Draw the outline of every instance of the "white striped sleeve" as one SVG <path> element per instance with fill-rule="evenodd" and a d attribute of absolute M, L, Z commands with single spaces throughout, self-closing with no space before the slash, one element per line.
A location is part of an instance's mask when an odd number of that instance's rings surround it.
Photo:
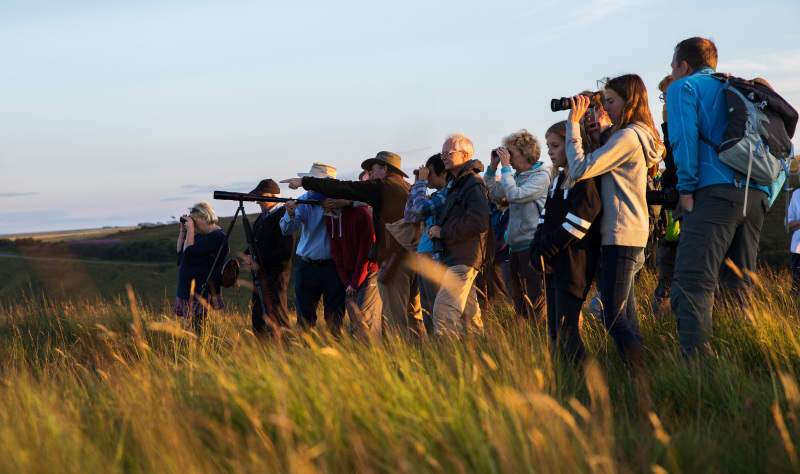
<path fill-rule="evenodd" d="M 578 239 L 581 239 L 585 236 L 591 225 L 591 222 L 585 220 L 571 213 L 570 212 L 567 216 L 565 221 L 562 225 L 563 228 Z"/>

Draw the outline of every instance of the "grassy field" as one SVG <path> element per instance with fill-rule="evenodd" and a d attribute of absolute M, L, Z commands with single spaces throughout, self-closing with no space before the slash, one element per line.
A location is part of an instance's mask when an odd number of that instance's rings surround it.
<path fill-rule="evenodd" d="M 671 316 L 652 317 L 646 309 L 656 281 L 647 272 L 636 282 L 649 374 L 632 382 L 600 324 L 589 318 L 581 328 L 592 360 L 580 373 L 549 359 L 545 328 L 521 324 L 506 306 L 495 307 L 486 317 L 486 338 L 436 344 L 406 344 L 390 338 L 382 345 L 366 346 L 332 339 L 323 328 L 280 346 L 255 340 L 247 328 L 247 311 L 228 310 L 212 315 L 210 329 L 201 341 L 183 330 L 163 306 L 140 305 L 138 297 L 60 300 L 31 295 L 14 304 L 0 303 L 0 358 L 3 373 L 0 394 L 0 471 L 7 472 L 415 472 L 797 472 L 796 442 L 800 441 L 800 331 L 797 305 L 787 294 L 788 274 L 763 271 L 755 291 L 753 312 L 722 312 L 715 314 L 714 360 L 703 366 L 684 364 L 677 352 L 676 329 Z"/>

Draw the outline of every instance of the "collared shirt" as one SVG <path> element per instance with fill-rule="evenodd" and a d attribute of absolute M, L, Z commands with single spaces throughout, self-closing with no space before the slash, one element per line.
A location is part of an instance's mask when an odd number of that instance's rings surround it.
<path fill-rule="evenodd" d="M 333 258 L 330 247 L 330 238 L 327 232 L 322 208 L 318 205 L 301 204 L 297 206 L 294 216 L 290 216 L 288 212 L 281 218 L 280 227 L 283 234 L 288 235 L 302 229 L 301 235 L 296 252 L 300 256 L 315 260 L 327 260 Z M 308 191 L 297 199 L 308 199 L 312 193 Z"/>

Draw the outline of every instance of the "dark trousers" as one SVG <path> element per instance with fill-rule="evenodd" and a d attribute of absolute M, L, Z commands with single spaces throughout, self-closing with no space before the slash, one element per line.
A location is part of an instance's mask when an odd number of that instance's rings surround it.
<path fill-rule="evenodd" d="M 315 327 L 317 319 L 317 307 L 321 297 L 323 301 L 325 320 L 333 334 L 339 334 L 341 330 L 345 309 L 346 294 L 344 286 L 337 272 L 335 265 L 316 265 L 301 259 L 295 275 L 295 288 L 297 312 L 297 325 L 301 328 Z"/>
<path fill-rule="evenodd" d="M 606 329 L 616 346 L 619 354 L 625 363 L 632 363 L 636 366 L 643 365 L 643 355 L 642 338 L 635 309 L 628 307 L 632 295 L 636 261 L 643 251 L 643 247 L 617 246 L 610 245 L 601 247 L 601 299 L 603 306 L 603 321 Z"/>
<path fill-rule="evenodd" d="M 672 244 L 663 244 L 658 249 L 658 257 L 657 261 L 658 269 L 658 279 L 656 287 L 654 291 L 654 299 L 652 305 L 652 311 L 654 315 L 660 312 L 669 310 L 669 301 L 673 279 L 677 247 Z"/>
<path fill-rule="evenodd" d="M 800 292 L 800 254 L 792 253 L 791 263 L 792 279 L 792 283 L 791 292 L 792 296 L 796 298 Z"/>
<path fill-rule="evenodd" d="M 475 284 L 479 303 L 485 307 L 490 303 L 497 301 L 508 301 L 508 291 L 503 276 L 501 263 L 494 262 L 476 277 Z"/>
<path fill-rule="evenodd" d="M 427 335 L 432 338 L 434 334 L 432 313 L 436 297 L 439 291 L 442 277 L 446 268 L 441 262 L 435 261 L 431 252 L 422 252 L 417 254 L 417 271 L 421 310 L 422 314 L 422 321 Z"/>
<path fill-rule="evenodd" d="M 530 250 L 526 249 L 521 252 L 509 252 L 509 269 L 511 280 L 511 291 L 515 312 L 528 320 L 535 322 L 540 322 L 546 319 L 546 305 L 542 275 L 536 272 L 529 264 L 530 256 Z"/>
<path fill-rule="evenodd" d="M 290 325 L 287 306 L 287 289 L 291 274 L 291 268 L 281 271 L 265 271 L 267 288 L 261 288 L 264 301 L 263 309 L 255 284 L 253 289 L 251 315 L 254 335 L 265 336 L 271 333 L 272 329 L 279 327 L 286 328 Z"/>
<path fill-rule="evenodd" d="M 551 352 L 554 358 L 561 354 L 569 361 L 576 364 L 581 362 L 585 356 L 585 348 L 579 330 L 579 320 L 584 299 L 579 298 L 566 291 L 553 288 L 546 288 L 547 322 L 547 326 Z"/>
<path fill-rule="evenodd" d="M 671 303 L 676 319 L 682 353 L 686 357 L 705 356 L 708 351 L 707 333 L 712 332 L 712 310 L 718 277 L 722 291 L 735 296 L 741 301 L 745 301 L 752 281 L 747 273 L 755 270 L 757 250 L 761 229 L 768 206 L 767 196 L 764 192 L 749 190 L 746 216 L 743 215 L 745 192 L 742 188 L 713 186 L 700 189 L 694 193 L 694 209 L 690 212 L 684 210 L 680 241 L 678 245 L 671 299 Z M 727 258 L 744 274 L 742 279 L 724 263 Z"/>

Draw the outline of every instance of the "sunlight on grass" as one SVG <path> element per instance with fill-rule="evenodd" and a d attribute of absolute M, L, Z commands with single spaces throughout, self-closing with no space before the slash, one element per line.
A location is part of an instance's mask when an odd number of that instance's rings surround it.
<path fill-rule="evenodd" d="M 188 472 L 675 472 L 798 470 L 797 443 L 800 438 L 800 333 L 797 304 L 787 295 L 787 274 L 761 271 L 750 310 L 722 307 L 715 315 L 715 335 L 710 339 L 715 357 L 708 365 L 687 364 L 679 357 L 675 325 L 671 315 L 651 316 L 648 307 L 656 279 L 646 272 L 636 283 L 649 373 L 634 380 L 628 376 L 602 326 L 590 316 L 582 322 L 582 331 L 591 359 L 581 371 L 549 356 L 545 326 L 531 326 L 518 320 L 509 306 L 499 305 L 487 312 L 485 338 L 409 344 L 390 338 L 382 344 L 362 345 L 345 336 L 335 341 L 323 326 L 279 345 L 256 340 L 248 327 L 249 311 L 214 312 L 201 339 L 171 314 L 141 304 L 132 287 L 123 300 L 64 301 L 27 297 L 22 304 L 0 305 L 0 360 L 4 366 L 0 392 L 0 471 L 108 472 L 129 471 Z"/>

